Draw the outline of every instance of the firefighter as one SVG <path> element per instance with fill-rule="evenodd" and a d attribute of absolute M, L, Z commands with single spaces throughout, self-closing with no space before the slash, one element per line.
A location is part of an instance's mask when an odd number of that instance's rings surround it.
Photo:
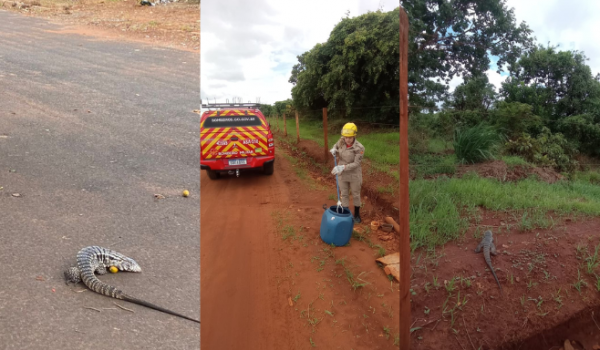
<path fill-rule="evenodd" d="M 341 205 L 349 210 L 349 190 L 351 191 L 353 199 L 354 211 L 354 219 L 356 223 L 360 223 L 361 219 L 360 215 L 362 175 L 361 163 L 365 149 L 363 145 L 356 140 L 357 130 L 357 126 L 353 123 L 346 123 L 342 129 L 340 140 L 336 143 L 330 151 L 335 158 L 337 152 L 339 156 L 337 163 L 338 165 L 333 168 L 332 175 L 339 175 L 339 186 L 341 194 Z"/>

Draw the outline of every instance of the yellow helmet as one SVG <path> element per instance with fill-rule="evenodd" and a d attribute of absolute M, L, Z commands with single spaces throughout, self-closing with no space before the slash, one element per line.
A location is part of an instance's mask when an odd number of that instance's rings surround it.
<path fill-rule="evenodd" d="M 357 134 L 357 126 L 353 123 L 346 123 L 342 129 L 341 135 L 345 137 L 355 137 Z"/>

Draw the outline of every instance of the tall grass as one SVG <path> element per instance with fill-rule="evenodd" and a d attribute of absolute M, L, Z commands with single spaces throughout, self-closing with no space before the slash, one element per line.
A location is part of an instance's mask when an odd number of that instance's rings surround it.
<path fill-rule="evenodd" d="M 399 178 L 399 133 L 397 130 L 392 132 L 380 132 L 363 135 L 359 135 L 357 139 L 365 146 L 365 157 L 371 160 L 373 167 L 380 171 L 387 173 L 398 180 Z"/>
<path fill-rule="evenodd" d="M 300 138 L 303 140 L 310 140 L 315 142 L 322 146 L 324 145 L 324 136 L 322 123 L 316 121 L 306 120 L 300 120 L 299 127 Z M 295 118 L 287 118 L 286 121 L 287 134 L 288 134 L 287 138 L 289 141 L 296 140 L 296 127 Z M 277 125 L 282 133 L 284 129 L 283 119 L 280 117 L 278 121 L 274 118 L 267 118 L 271 124 L 271 130 L 277 130 Z M 338 135 L 332 135 L 332 133 L 328 133 L 328 143 L 330 143 L 330 147 L 334 145 L 332 144 L 339 139 Z"/>
<path fill-rule="evenodd" d="M 494 127 L 484 124 L 479 124 L 475 126 L 467 129 L 457 129 L 455 133 L 455 137 L 453 145 L 457 159 L 461 163 L 475 163 L 494 158 L 494 153 L 502 140 L 501 136 Z"/>
<path fill-rule="evenodd" d="M 433 247 L 461 237 L 466 231 L 469 219 L 473 217 L 475 207 L 479 206 L 496 211 L 526 211 L 545 216 L 550 210 L 559 215 L 600 215 L 600 187 L 587 181 L 560 182 L 550 184 L 529 179 L 507 183 L 473 175 L 443 180 L 415 180 L 410 182 L 410 214 L 411 246 L 412 250 L 422 247 Z"/>
<path fill-rule="evenodd" d="M 574 178 L 577 180 L 581 180 L 582 181 L 593 184 L 600 185 L 600 173 L 596 171 L 590 170 L 587 171 L 579 172 L 575 174 Z"/>
<path fill-rule="evenodd" d="M 414 177 L 418 179 L 431 175 L 440 174 L 454 174 L 456 171 L 456 157 L 452 154 L 447 154 L 443 155 L 439 154 L 409 154 L 410 159 L 409 162 L 411 165 L 411 173 L 413 173 Z"/>
<path fill-rule="evenodd" d="M 442 153 L 448 150 L 452 150 L 452 144 L 443 139 L 434 137 L 427 140 L 427 149 L 429 153 Z"/>

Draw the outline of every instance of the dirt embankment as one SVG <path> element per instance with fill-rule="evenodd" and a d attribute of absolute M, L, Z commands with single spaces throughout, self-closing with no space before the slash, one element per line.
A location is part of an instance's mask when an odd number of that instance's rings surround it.
<path fill-rule="evenodd" d="M 571 339 L 574 349 L 587 349 L 600 348 L 600 317 L 599 313 L 600 297 L 597 276 L 600 272 L 598 264 L 587 267 L 594 255 L 594 247 L 600 243 L 597 233 L 600 228 L 600 219 L 563 217 L 551 213 L 546 219 L 551 223 L 546 229 L 526 227 L 525 217 L 517 212 L 497 212 L 481 209 L 463 238 L 432 251 L 420 250 L 414 252 L 411 260 L 412 314 L 414 331 L 411 335 L 414 349 L 470 348 L 493 349 L 559 349 L 566 339 Z M 450 176 L 460 177 L 475 171 L 479 176 L 505 181 L 515 181 L 535 175 L 538 180 L 553 183 L 565 178 L 552 169 L 520 166 L 509 167 L 502 161 L 491 161 L 485 163 L 458 167 L 458 171 Z M 367 212 L 370 219 L 386 215 L 397 206 L 397 197 L 377 190 L 393 183 L 393 179 L 380 174 L 368 173 L 368 163 L 364 167 L 365 179 L 364 187 L 370 208 Z M 296 159 L 305 159 L 304 166 L 312 170 L 312 178 L 334 189 L 335 179 L 323 173 L 334 165 L 331 159 L 324 160 L 324 148 L 313 142 L 305 140 L 287 146 Z M 481 254 L 473 252 L 486 228 L 493 231 L 499 254 L 491 260 L 503 289 L 501 293 Z"/>
<path fill-rule="evenodd" d="M 399 183 L 394 177 L 376 170 L 371 165 L 369 160 L 363 160 L 363 180 L 362 193 L 365 206 L 361 214 L 368 220 L 382 220 L 386 216 L 390 216 L 398 221 L 399 195 L 398 197 Z M 517 181 L 534 175 L 541 181 L 553 183 L 565 177 L 551 168 L 545 168 L 518 166 L 510 167 L 503 161 L 497 160 L 478 164 L 459 166 L 455 174 L 447 174 L 450 176 L 461 177 L 470 172 L 474 172 L 483 177 L 496 179 L 500 181 Z M 317 181 L 325 185 L 335 187 L 335 177 L 329 175 L 329 171 L 334 165 L 333 158 L 325 154 L 323 147 L 310 140 L 302 140 L 293 144 L 279 143 L 292 155 L 297 159 L 303 161 L 305 166 L 310 172 L 312 177 Z M 393 235 L 391 243 L 396 243 L 397 235 Z M 446 174 L 437 174 L 428 178 L 444 176 Z M 398 249 L 390 245 L 393 252 Z"/>
<path fill-rule="evenodd" d="M 62 0 L 0 0 L 0 9 L 4 9 L 17 12 L 27 16 L 41 17 L 65 26 L 64 32 L 74 33 L 92 36 L 104 39 L 129 40 L 136 41 L 191 51 L 199 52 L 200 44 L 200 16 L 199 3 L 182 1 L 152 6 L 141 6 L 140 1 L 130 0 L 80 0 L 75 2 Z"/>
<path fill-rule="evenodd" d="M 564 179 L 564 176 L 559 173 L 551 167 L 537 167 L 521 166 L 521 165 L 510 167 L 503 160 L 495 160 L 477 164 L 462 166 L 458 168 L 455 176 L 460 177 L 469 172 L 476 172 L 480 177 L 493 178 L 502 181 L 516 181 L 524 179 L 531 176 L 536 176 L 540 182 L 541 181 L 551 183 Z"/>
<path fill-rule="evenodd" d="M 461 177 L 468 173 L 473 172 L 477 173 L 480 177 L 496 179 L 500 181 L 516 181 L 535 176 L 540 181 L 551 183 L 565 179 L 562 175 L 550 167 L 508 166 L 503 160 L 494 160 L 476 164 L 458 166 L 455 174 L 438 174 L 426 177 L 432 179 L 442 176 Z M 399 204 L 398 194 L 399 186 L 398 180 L 388 174 L 383 173 L 374 169 L 368 160 L 363 160 L 363 195 L 374 205 L 366 211 L 368 215 L 396 217 Z M 328 152 L 326 159 L 323 147 L 310 140 L 300 140 L 300 142 L 292 145 L 282 144 L 297 158 L 309 157 L 321 166 L 330 169 L 335 165 L 333 159 Z M 309 168 L 319 181 L 335 185 L 335 178 L 321 173 L 321 169 L 311 165 Z"/>

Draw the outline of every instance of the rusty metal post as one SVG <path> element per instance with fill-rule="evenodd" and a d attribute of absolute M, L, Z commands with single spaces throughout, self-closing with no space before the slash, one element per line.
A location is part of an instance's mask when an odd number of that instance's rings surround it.
<path fill-rule="evenodd" d="M 399 44 L 399 88 L 400 94 L 399 99 L 400 107 L 399 126 L 400 138 L 399 145 L 400 157 L 399 182 L 400 186 L 399 191 L 399 197 L 400 201 L 399 210 L 400 242 L 399 252 L 400 254 L 400 303 L 399 307 L 400 319 L 399 337 L 400 337 L 399 350 L 410 350 L 411 305 L 410 304 L 410 239 L 409 216 L 410 212 L 409 203 L 409 169 L 408 146 L 408 34 L 409 28 L 408 17 L 404 9 L 400 5 L 399 18 L 400 22 L 399 29 L 400 33 Z"/>
<path fill-rule="evenodd" d="M 301 142 L 300 141 L 299 132 L 299 122 L 298 113 L 296 110 L 295 115 L 296 126 L 297 136 L 297 143 Z"/>
<path fill-rule="evenodd" d="M 327 108 L 323 108 L 323 120 L 324 140 L 324 160 L 327 165 L 329 149 L 328 148 L 328 135 L 327 116 Z"/>
<path fill-rule="evenodd" d="M 284 113 L 283 112 L 283 116 L 284 132 L 284 136 L 287 136 L 286 118 L 286 114 Z"/>

